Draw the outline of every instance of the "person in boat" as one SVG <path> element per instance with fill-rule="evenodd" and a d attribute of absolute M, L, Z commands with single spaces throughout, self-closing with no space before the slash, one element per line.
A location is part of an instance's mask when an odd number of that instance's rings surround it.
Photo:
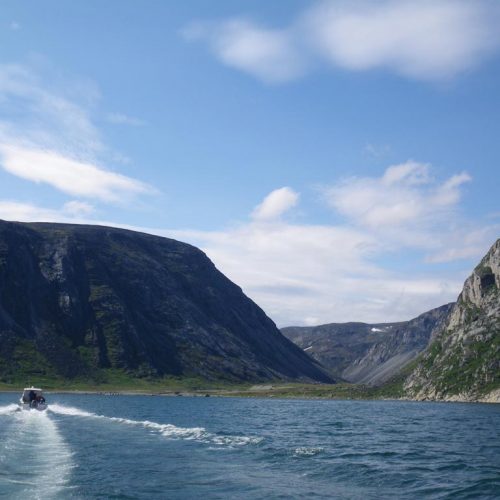
<path fill-rule="evenodd" d="M 36 391 L 31 390 L 29 393 L 29 406 L 33 408 L 37 406 L 37 396 L 35 392 Z"/>
<path fill-rule="evenodd" d="M 45 399 L 42 395 L 38 394 L 36 397 L 36 400 L 37 404 L 38 404 L 43 403 L 41 404 L 45 403 Z"/>

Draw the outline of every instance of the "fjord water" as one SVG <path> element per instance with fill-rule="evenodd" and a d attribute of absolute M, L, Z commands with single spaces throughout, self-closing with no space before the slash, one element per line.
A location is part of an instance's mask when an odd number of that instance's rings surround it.
<path fill-rule="evenodd" d="M 495 498 L 500 492 L 500 405 L 441 403 L 334 401 L 128 396 L 48 394 L 50 410 L 46 412 L 18 412 L 13 404 L 18 396 L 14 394 L 0 394 L 0 497 L 19 498 L 27 495 L 31 498 L 280 498 Z"/>

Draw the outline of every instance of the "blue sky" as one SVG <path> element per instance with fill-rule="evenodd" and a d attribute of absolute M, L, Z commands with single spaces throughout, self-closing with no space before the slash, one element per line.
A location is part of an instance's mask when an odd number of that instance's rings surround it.
<path fill-rule="evenodd" d="M 60 2 L 4 1 L 0 13 L 0 219 L 27 221 L 38 220 L 106 224 L 134 228 L 187 241 L 202 248 L 223 272 L 241 286 L 280 326 L 345 321 L 381 322 L 407 319 L 456 298 L 464 279 L 500 233 L 499 179 L 500 43 L 498 2 L 461 0 L 352 2 L 266 1 L 105 1 Z"/>

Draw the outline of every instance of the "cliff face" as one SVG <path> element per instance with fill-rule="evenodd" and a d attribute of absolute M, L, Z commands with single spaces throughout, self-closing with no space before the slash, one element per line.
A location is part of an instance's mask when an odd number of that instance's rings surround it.
<path fill-rule="evenodd" d="M 93 377 L 102 368 L 115 368 L 136 376 L 190 375 L 213 379 L 245 380 L 290 379 L 332 381 L 311 358 L 281 335 L 278 329 L 259 307 L 244 295 L 241 289 L 222 275 L 201 251 L 189 245 L 172 240 L 129 231 L 104 227 L 38 223 L 24 224 L 0 221 L 0 377 L 7 380 L 22 374 L 74 377 Z"/>
<path fill-rule="evenodd" d="M 472 401 L 480 399 L 490 400 L 500 400 L 500 242 L 498 239 L 467 280 L 443 330 L 434 340 L 404 384 L 404 389 L 407 395 L 416 399 L 438 399 Z"/>
<path fill-rule="evenodd" d="M 452 303 L 425 313 L 410 321 L 396 323 L 374 324 L 357 323 L 331 324 L 314 327 L 288 327 L 282 329 L 283 334 L 328 368 L 332 374 L 350 382 L 371 385 L 383 384 L 426 348 L 431 338 L 443 324 L 451 309 Z"/>

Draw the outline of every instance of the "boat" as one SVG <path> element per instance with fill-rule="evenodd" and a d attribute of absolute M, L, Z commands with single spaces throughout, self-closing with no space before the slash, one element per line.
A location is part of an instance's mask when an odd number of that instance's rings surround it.
<path fill-rule="evenodd" d="M 24 388 L 22 395 L 20 399 L 20 406 L 22 410 L 34 410 L 43 411 L 47 409 L 47 404 L 45 399 L 43 395 L 43 391 L 41 388 L 37 388 L 33 387 Z"/>

